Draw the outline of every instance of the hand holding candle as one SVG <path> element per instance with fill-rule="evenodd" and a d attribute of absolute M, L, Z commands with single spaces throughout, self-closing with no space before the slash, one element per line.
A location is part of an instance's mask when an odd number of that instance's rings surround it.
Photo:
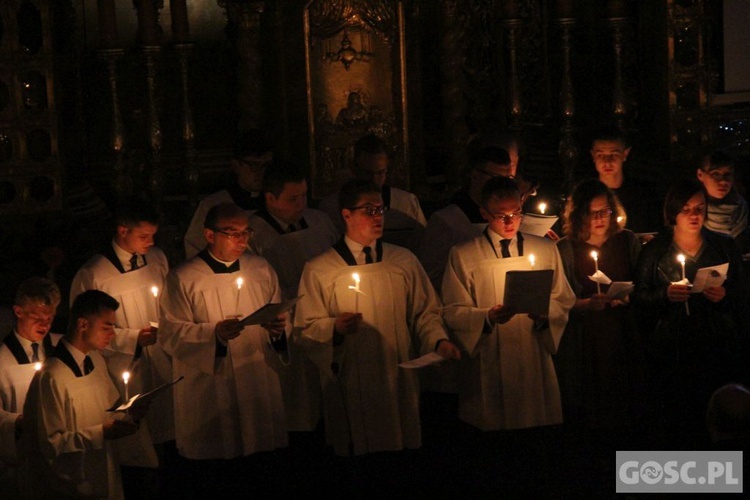
<path fill-rule="evenodd" d="M 599 270 L 598 265 L 598 252 L 596 251 L 592 251 L 590 255 L 593 259 L 595 264 L 595 273 L 598 273 Z M 599 282 L 596 283 L 597 289 L 597 294 L 601 294 L 601 286 Z"/>

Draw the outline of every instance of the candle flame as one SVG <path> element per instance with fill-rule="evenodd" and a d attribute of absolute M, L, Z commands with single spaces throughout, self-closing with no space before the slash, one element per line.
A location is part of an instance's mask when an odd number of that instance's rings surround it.
<path fill-rule="evenodd" d="M 592 251 L 591 254 L 590 254 L 593 259 L 596 260 L 598 259 L 598 252 L 596 251 Z"/>
<path fill-rule="evenodd" d="M 534 254 L 530 254 L 528 258 L 532 266 L 533 267 L 535 263 L 535 258 Z"/>
<path fill-rule="evenodd" d="M 358 273 L 354 273 L 353 272 L 352 277 L 356 284 L 359 284 L 360 282 L 360 277 Z"/>
<path fill-rule="evenodd" d="M 152 286 L 151 289 L 151 291 L 153 295 L 155 298 L 158 297 L 159 290 L 158 287 L 154 286 Z"/>
<path fill-rule="evenodd" d="M 539 209 L 541 214 L 545 214 L 545 211 L 547 207 L 546 203 L 540 203 L 538 207 Z"/>
<path fill-rule="evenodd" d="M 677 257 L 677 260 L 682 264 L 686 263 L 685 262 L 685 256 L 683 254 L 679 254 Z"/>
<path fill-rule="evenodd" d="M 40 362 L 36 362 L 34 367 L 36 371 L 37 371 L 41 370 L 42 366 L 42 363 Z"/>
<path fill-rule="evenodd" d="M 618 222 L 616 223 L 621 223 L 623 218 L 622 216 L 618 216 L 616 220 Z"/>
<path fill-rule="evenodd" d="M 122 378 L 125 384 L 127 384 L 129 380 L 130 376 L 130 372 L 126 371 L 122 373 Z"/>
<path fill-rule="evenodd" d="M 236 284 L 239 291 L 241 289 L 244 282 L 243 278 L 239 277 L 238 279 L 237 277 Z"/>

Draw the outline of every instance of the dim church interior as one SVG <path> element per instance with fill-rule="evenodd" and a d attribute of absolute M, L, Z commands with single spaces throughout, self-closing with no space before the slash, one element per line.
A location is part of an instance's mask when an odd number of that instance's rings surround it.
<path fill-rule="evenodd" d="M 347 176 L 354 138 L 372 132 L 386 140 L 393 155 L 389 182 L 417 193 L 427 216 L 460 187 L 470 137 L 498 130 L 512 131 L 522 143 L 521 172 L 541 180 L 540 195 L 560 212 L 562 195 L 578 180 L 594 173 L 587 148 L 593 131 L 612 124 L 628 134 L 633 148 L 627 169 L 664 190 L 673 178 L 694 171 L 694 158 L 709 149 L 725 148 L 740 158 L 738 185 L 746 174 L 750 133 L 750 80 L 745 26 L 735 22 L 750 15 L 741 1 L 686 0 L 577 2 L 570 0 L 312 0 L 171 0 L 97 1 L 8 0 L 0 4 L 0 240 L 3 318 L 8 325 L 14 289 L 25 278 L 36 273 L 52 276 L 65 294 L 75 271 L 108 239 L 110 211 L 116 200 L 138 194 L 158 205 L 162 219 L 157 239 L 173 265 L 182 261 L 182 237 L 199 198 L 232 181 L 228 161 L 236 132 L 258 127 L 268 135 L 276 155 L 303 166 L 311 179 L 312 203 L 334 191 Z M 582 457 L 565 467 L 590 466 L 596 457 Z M 66 312 L 61 310 L 54 331 L 64 331 Z M 545 456 L 550 465 L 564 456 Z M 580 446 L 578 442 L 560 442 L 560 446 Z"/>

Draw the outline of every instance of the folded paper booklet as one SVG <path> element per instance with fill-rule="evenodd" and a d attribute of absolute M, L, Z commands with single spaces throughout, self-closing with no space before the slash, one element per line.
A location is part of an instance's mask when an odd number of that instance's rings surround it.
<path fill-rule="evenodd" d="M 292 308 L 302 296 L 299 296 L 292 299 L 279 303 L 268 303 L 240 321 L 244 326 L 257 325 L 274 322 L 277 317 Z"/>
<path fill-rule="evenodd" d="M 553 270 L 547 269 L 545 270 L 523 271 L 507 271 L 506 276 L 503 306 L 510 308 L 517 313 L 527 313 L 541 315 L 548 315 L 553 277 Z"/>
<path fill-rule="evenodd" d="M 589 276 L 589 279 L 594 282 L 604 285 L 610 285 L 605 295 L 608 298 L 614 300 L 622 300 L 634 290 L 634 286 L 633 282 L 612 282 L 608 276 L 600 270 L 597 270 L 593 275 Z"/>
<path fill-rule="evenodd" d="M 519 230 L 520 232 L 535 235 L 543 238 L 557 221 L 559 217 L 552 215 L 544 215 L 532 213 L 524 213 Z"/>
<path fill-rule="evenodd" d="M 722 286 L 726 279 L 729 263 L 725 263 L 719 265 L 701 268 L 697 272 L 693 280 L 693 287 L 691 291 L 693 293 L 702 293 L 706 288 Z"/>
<path fill-rule="evenodd" d="M 421 368 L 445 361 L 445 360 L 441 355 L 436 352 L 432 352 L 418 358 L 407 361 L 399 364 L 398 366 L 403 368 L 410 369 L 416 369 Z"/>
<path fill-rule="evenodd" d="M 118 406 L 116 405 L 107 410 L 108 412 L 125 411 L 132 408 L 137 408 L 149 403 L 159 394 L 183 379 L 185 376 L 180 376 L 179 378 L 171 382 L 167 382 L 146 393 L 133 396 L 126 402 Z"/>

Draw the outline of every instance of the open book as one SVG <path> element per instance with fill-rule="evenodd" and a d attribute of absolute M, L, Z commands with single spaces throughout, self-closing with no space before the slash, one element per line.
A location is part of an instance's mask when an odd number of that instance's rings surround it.
<path fill-rule="evenodd" d="M 118 406 L 116 405 L 107 410 L 111 412 L 126 411 L 129 409 L 138 407 L 149 404 L 156 396 L 183 379 L 185 377 L 181 375 L 179 378 L 171 382 L 167 382 L 143 394 L 138 394 L 132 397 L 126 402 Z"/>
<path fill-rule="evenodd" d="M 248 316 L 239 321 L 245 326 L 258 325 L 275 321 L 276 317 L 291 309 L 302 296 L 299 296 L 292 299 L 279 303 L 269 303 L 263 306 Z"/>
<path fill-rule="evenodd" d="M 506 272 L 506 278 L 503 302 L 503 308 L 507 307 L 518 313 L 530 313 L 542 316 L 548 314 L 553 280 L 553 270 L 548 269 L 544 270 L 522 271 L 510 271 Z"/>

